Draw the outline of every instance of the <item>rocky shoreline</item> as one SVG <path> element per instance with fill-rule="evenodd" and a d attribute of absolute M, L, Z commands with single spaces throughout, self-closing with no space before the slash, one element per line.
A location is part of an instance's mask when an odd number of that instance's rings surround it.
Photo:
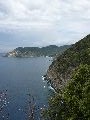
<path fill-rule="evenodd" d="M 51 80 L 47 78 L 47 75 L 43 75 L 45 76 L 42 76 L 42 80 L 47 81 L 48 86 L 49 84 L 49 89 L 53 91 L 55 94 L 56 92 L 56 91 L 53 85 L 52 84 Z"/>

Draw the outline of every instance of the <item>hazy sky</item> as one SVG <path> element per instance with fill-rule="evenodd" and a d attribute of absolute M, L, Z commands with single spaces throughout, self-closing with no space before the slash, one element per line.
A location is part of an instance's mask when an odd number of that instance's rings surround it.
<path fill-rule="evenodd" d="M 0 50 L 7 50 L 12 49 L 19 46 L 44 46 L 48 45 L 53 44 L 59 45 L 70 44 L 74 43 L 86 35 L 90 33 L 90 0 L 0 0 Z"/>

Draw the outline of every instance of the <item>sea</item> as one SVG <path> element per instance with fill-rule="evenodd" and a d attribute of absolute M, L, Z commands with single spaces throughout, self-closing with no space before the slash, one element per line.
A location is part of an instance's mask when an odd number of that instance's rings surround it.
<path fill-rule="evenodd" d="M 34 119 L 35 120 L 41 120 L 41 110 L 48 107 L 48 100 L 52 95 L 53 94 L 48 85 L 46 81 L 42 79 L 42 76 L 45 75 L 52 61 L 52 58 L 48 57 L 41 57 L 23 58 L 4 57 L 2 57 L 2 54 L 0 54 L 0 120 L 29 120 L 33 115 Z"/>

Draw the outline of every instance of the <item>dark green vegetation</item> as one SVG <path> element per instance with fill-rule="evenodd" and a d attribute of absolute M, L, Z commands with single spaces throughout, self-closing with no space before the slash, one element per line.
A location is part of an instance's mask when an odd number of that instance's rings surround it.
<path fill-rule="evenodd" d="M 54 97 L 51 98 L 49 102 L 49 107 L 48 109 L 44 111 L 44 116 L 46 119 L 47 120 L 90 120 L 90 35 L 89 35 L 87 36 L 75 44 L 61 55 L 55 59 L 49 68 L 49 69 L 47 73 L 47 79 L 49 79 L 52 85 L 56 90 L 57 92 Z"/>
<path fill-rule="evenodd" d="M 67 49 L 71 46 L 70 45 L 66 45 L 59 47 L 55 45 L 51 45 L 49 46 L 40 48 L 38 47 L 26 47 L 22 48 L 24 47 L 19 47 L 15 49 L 11 52 L 7 53 L 6 56 L 21 57 L 30 57 L 45 56 L 52 56 L 50 57 L 55 56 L 58 54 L 61 54 L 62 53 Z"/>
<path fill-rule="evenodd" d="M 49 68 L 49 70 L 47 72 L 47 79 L 50 79 L 52 83 L 52 86 L 56 89 L 61 89 L 66 84 L 68 80 L 70 80 L 72 74 L 76 67 L 77 67 L 81 64 L 85 64 L 89 65 L 90 63 L 90 35 L 87 36 L 75 44 L 73 45 L 63 53 L 63 54 L 56 58 L 56 60 L 54 60 Z"/>
<path fill-rule="evenodd" d="M 49 104 L 49 108 L 44 113 L 44 117 L 46 117 L 46 120 L 90 120 L 90 65 L 80 65 L 73 75 L 72 79 L 71 79 L 67 85 L 62 91 L 62 92 L 57 93 L 54 97 L 50 99 Z"/>

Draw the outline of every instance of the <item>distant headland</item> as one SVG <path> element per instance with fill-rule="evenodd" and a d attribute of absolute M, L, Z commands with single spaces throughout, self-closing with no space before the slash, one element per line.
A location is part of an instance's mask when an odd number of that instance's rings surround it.
<path fill-rule="evenodd" d="M 51 46 L 41 47 L 43 48 L 35 47 L 19 47 L 10 52 L 6 53 L 5 56 L 6 57 L 36 57 L 45 56 L 46 57 L 47 56 L 52 57 L 58 55 L 56 54 L 61 54 L 66 50 L 69 48 L 70 48 L 71 45 L 66 45 L 58 47 L 59 46 L 53 45 L 49 45 Z"/>

